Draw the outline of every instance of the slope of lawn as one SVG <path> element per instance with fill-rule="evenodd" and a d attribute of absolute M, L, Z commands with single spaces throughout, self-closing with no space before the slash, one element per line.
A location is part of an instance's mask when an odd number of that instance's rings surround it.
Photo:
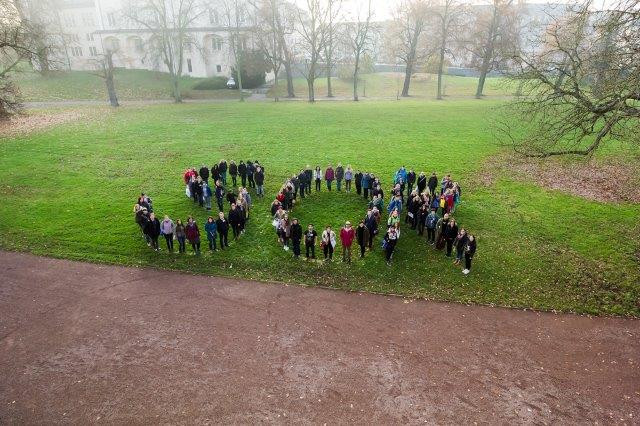
<path fill-rule="evenodd" d="M 358 87 L 358 94 L 361 99 L 374 98 L 394 98 L 401 93 L 404 75 L 400 73 L 375 73 L 361 75 L 361 80 Z M 444 75 L 443 80 L 443 89 L 445 98 L 471 98 L 475 96 L 479 78 Z M 437 89 L 437 74 L 430 74 L 418 73 L 413 76 L 410 86 L 410 97 L 421 99 L 436 99 Z M 484 94 L 490 97 L 503 97 L 512 95 L 515 90 L 507 85 L 506 79 L 496 78 L 488 78 L 485 83 Z M 344 97 L 351 98 L 353 94 L 353 80 L 345 80 L 333 77 L 332 82 L 332 89 L 334 97 Z M 317 100 L 327 97 L 327 82 L 326 77 L 317 79 L 314 86 Z M 302 78 L 295 78 L 294 83 L 296 97 L 303 98 L 308 96 L 307 82 Z M 286 80 L 280 79 L 277 93 L 281 96 L 286 95 Z M 272 88 L 268 95 L 272 97 L 276 94 L 276 88 Z"/>
<path fill-rule="evenodd" d="M 70 71 L 66 72 L 56 72 L 47 76 L 43 76 L 37 73 L 24 73 L 16 75 L 16 82 L 25 100 L 34 102 L 41 101 L 90 100 L 108 100 L 104 82 L 99 76 L 87 71 Z M 118 97 L 122 100 L 141 100 L 168 99 L 172 98 L 170 76 L 166 73 L 142 70 L 117 69 L 115 73 L 115 84 Z M 237 92 L 229 90 L 192 90 L 193 86 L 203 79 L 198 78 L 181 77 L 181 86 L 184 98 L 237 98 Z"/>
<path fill-rule="evenodd" d="M 0 140 L 0 248 L 74 259 L 185 270 L 195 272 L 398 294 L 431 299 L 600 314 L 640 315 L 638 222 L 640 206 L 636 204 L 604 204 L 541 188 L 492 169 L 492 159 L 500 150 L 493 142 L 485 120 L 497 102 L 468 100 L 447 102 L 423 101 L 348 103 L 238 103 L 152 106 L 94 110 L 91 118 L 25 136 Z M 461 225 L 478 236 L 478 251 L 471 276 L 465 277 L 442 252 L 436 251 L 405 227 L 391 266 L 385 265 L 379 246 L 362 261 L 357 259 L 351 264 L 296 261 L 276 244 L 268 206 L 284 178 L 307 164 L 323 166 L 340 162 L 377 173 L 387 188 L 394 170 L 403 165 L 427 172 L 451 173 L 463 186 L 463 201 L 455 215 Z M 267 198 L 255 200 L 247 233 L 227 251 L 194 256 L 152 252 L 143 241 L 130 209 L 141 190 L 151 195 L 157 214 L 183 218 L 192 213 L 201 226 L 207 214 L 185 197 L 181 174 L 186 166 L 210 165 L 222 159 L 258 159 L 267 167 Z M 355 195 L 322 190 L 294 208 L 304 225 L 312 221 L 318 228 L 330 223 L 337 229 L 346 219 L 356 223 L 364 214 L 366 204 Z"/>

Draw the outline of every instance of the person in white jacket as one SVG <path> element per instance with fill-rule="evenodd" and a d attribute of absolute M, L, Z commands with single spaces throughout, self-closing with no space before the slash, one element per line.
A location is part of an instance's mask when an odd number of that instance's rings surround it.
<path fill-rule="evenodd" d="M 320 166 L 317 166 L 314 171 L 313 174 L 316 190 L 318 193 L 321 189 L 321 183 L 324 176 Z"/>
<path fill-rule="evenodd" d="M 333 253 L 336 245 L 336 236 L 335 232 L 331 228 L 331 226 L 327 226 L 323 232 L 321 238 L 321 244 L 323 248 L 324 257 L 325 261 L 326 259 L 332 260 Z"/>

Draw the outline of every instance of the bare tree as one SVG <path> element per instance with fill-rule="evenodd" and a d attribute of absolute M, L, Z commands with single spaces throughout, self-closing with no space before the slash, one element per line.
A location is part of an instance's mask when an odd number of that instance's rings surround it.
<path fill-rule="evenodd" d="M 394 12 L 394 18 L 388 31 L 386 37 L 387 50 L 393 54 L 397 59 L 405 65 L 405 73 L 403 86 L 401 96 L 405 97 L 409 96 L 410 82 L 416 66 L 418 62 L 427 56 L 426 43 L 424 39 L 424 32 L 427 22 L 429 9 L 429 5 L 426 0 L 404 0 L 399 3 L 397 8 Z"/>
<path fill-rule="evenodd" d="M 336 44 L 339 40 L 336 34 L 336 21 L 337 21 L 341 6 L 341 0 L 326 0 L 328 10 L 327 17 L 326 34 L 327 32 L 326 42 L 324 46 L 324 57 L 327 76 L 327 97 L 333 97 L 332 87 L 331 82 L 332 74 L 334 67 L 334 53 L 336 46 Z"/>
<path fill-rule="evenodd" d="M 515 59 L 518 68 L 509 77 L 524 84 L 524 95 L 508 104 L 507 111 L 495 125 L 501 140 L 513 146 L 516 151 L 528 156 L 543 157 L 567 154 L 587 155 L 595 151 L 604 141 L 618 139 L 640 144 L 640 62 L 638 58 L 640 51 L 640 32 L 638 28 L 640 20 L 639 0 L 621 0 L 610 9 L 602 11 L 594 11 L 590 0 L 573 7 L 568 18 L 564 18 L 562 25 L 549 25 L 546 33 L 532 53 L 518 55 Z"/>
<path fill-rule="evenodd" d="M 100 59 L 96 59 L 92 61 L 93 65 L 96 69 L 95 75 L 96 75 L 104 80 L 111 107 L 118 107 L 119 105 L 115 88 L 113 59 L 113 55 L 117 52 L 108 48 L 106 48 Z"/>
<path fill-rule="evenodd" d="M 304 56 L 301 60 L 303 61 L 301 71 L 306 79 L 308 88 L 308 98 L 309 102 L 315 102 L 315 92 L 314 85 L 317 75 L 319 63 L 321 59 L 321 55 L 327 41 L 328 33 L 327 29 L 329 20 L 330 8 L 326 6 L 322 0 L 305 0 L 306 9 L 297 9 L 297 30 L 301 38 L 301 46 Z"/>
<path fill-rule="evenodd" d="M 490 7 L 476 7 L 475 20 L 468 25 L 472 28 L 467 45 L 472 54 L 472 60 L 480 74 L 475 98 L 482 98 L 487 75 L 490 71 L 504 68 L 506 61 L 517 53 L 520 43 L 520 25 L 519 21 L 520 15 L 518 8 L 514 4 L 514 0 L 491 0 Z"/>
<path fill-rule="evenodd" d="M 353 100 L 358 102 L 358 83 L 362 56 L 370 50 L 372 42 L 372 34 L 373 30 L 372 19 L 374 14 L 370 0 L 366 0 L 366 13 L 362 16 L 362 10 L 358 10 L 354 21 L 346 24 L 345 33 L 346 42 L 353 57 L 354 62 L 353 75 Z M 361 2 L 358 6 L 362 6 Z"/>
<path fill-rule="evenodd" d="M 192 25 L 204 11 L 199 5 L 197 0 L 133 0 L 123 9 L 123 14 L 127 19 L 145 29 L 151 33 L 150 44 L 151 53 L 167 67 L 171 79 L 173 96 L 176 103 L 182 102 L 182 96 L 180 88 L 180 78 L 182 74 L 185 49 L 193 43 L 189 30 Z"/>
<path fill-rule="evenodd" d="M 224 11 L 224 15 L 226 22 L 229 35 L 228 39 L 229 47 L 234 59 L 237 78 L 237 83 L 240 96 L 240 102 L 244 102 L 244 96 L 242 80 L 243 64 L 243 51 L 246 50 L 246 26 L 244 22 L 246 17 L 245 3 L 241 0 L 223 0 L 222 3 Z"/>
<path fill-rule="evenodd" d="M 451 42 L 455 39 L 457 34 L 461 28 L 462 18 L 465 11 L 464 7 L 456 0 L 442 0 L 433 5 L 433 16 L 435 21 L 434 30 L 437 43 L 438 62 L 437 67 L 438 76 L 437 87 L 437 99 L 443 99 L 442 84 L 442 79 L 445 61 L 447 55 L 452 55 Z"/>

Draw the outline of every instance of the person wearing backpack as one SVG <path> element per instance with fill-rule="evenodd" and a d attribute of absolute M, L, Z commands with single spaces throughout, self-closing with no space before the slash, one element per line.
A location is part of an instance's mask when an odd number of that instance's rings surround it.
<path fill-rule="evenodd" d="M 205 225 L 205 230 L 208 242 L 209 248 L 212 251 L 217 251 L 216 245 L 217 233 L 217 225 L 213 217 L 209 216 Z"/>
<path fill-rule="evenodd" d="M 435 209 L 432 209 L 430 213 L 427 215 L 426 219 L 427 237 L 427 241 L 432 245 L 434 245 L 436 241 L 436 229 L 439 219 Z"/>

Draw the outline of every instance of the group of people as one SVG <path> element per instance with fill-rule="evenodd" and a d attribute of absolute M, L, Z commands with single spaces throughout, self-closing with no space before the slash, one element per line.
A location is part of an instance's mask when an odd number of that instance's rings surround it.
<path fill-rule="evenodd" d="M 272 222 L 280 243 L 286 251 L 291 247 L 295 257 L 301 256 L 301 246 L 304 241 L 306 259 L 315 258 L 315 249 L 318 233 L 311 223 L 304 230 L 298 219 L 289 217 L 299 195 L 302 199 L 309 195 L 314 181 L 316 191 L 321 191 L 323 179 L 327 189 L 331 191 L 333 180 L 337 191 L 341 191 L 343 180 L 345 191 L 351 191 L 352 183 L 358 195 L 362 195 L 368 202 L 367 214 L 354 228 L 348 220 L 337 235 L 330 225 L 326 226 L 320 235 L 320 244 L 325 260 L 331 260 L 339 239 L 342 246 L 343 261 L 350 262 L 352 245 L 357 242 L 361 257 L 365 257 L 366 249 L 373 250 L 375 237 L 379 234 L 383 220 L 382 214 L 386 209 L 387 217 L 382 244 L 386 262 L 390 264 L 400 236 L 401 216 L 405 214 L 404 223 L 421 236 L 426 234 L 427 242 L 438 249 L 446 248 L 446 256 L 451 258 L 454 247 L 457 253 L 453 264 L 461 264 L 464 257 L 464 275 L 471 271 L 471 262 L 477 247 L 476 238 L 463 228 L 459 228 L 453 216 L 462 194 L 461 186 L 447 174 L 440 182 L 435 172 L 431 176 L 401 167 L 393 176 L 393 185 L 390 191 L 390 199 L 385 207 L 384 194 L 380 180 L 375 174 L 358 170 L 354 173 L 350 165 L 344 168 L 340 164 L 334 169 L 330 164 L 323 172 L 318 165 L 314 170 L 309 166 L 285 181 L 271 205 Z"/>

